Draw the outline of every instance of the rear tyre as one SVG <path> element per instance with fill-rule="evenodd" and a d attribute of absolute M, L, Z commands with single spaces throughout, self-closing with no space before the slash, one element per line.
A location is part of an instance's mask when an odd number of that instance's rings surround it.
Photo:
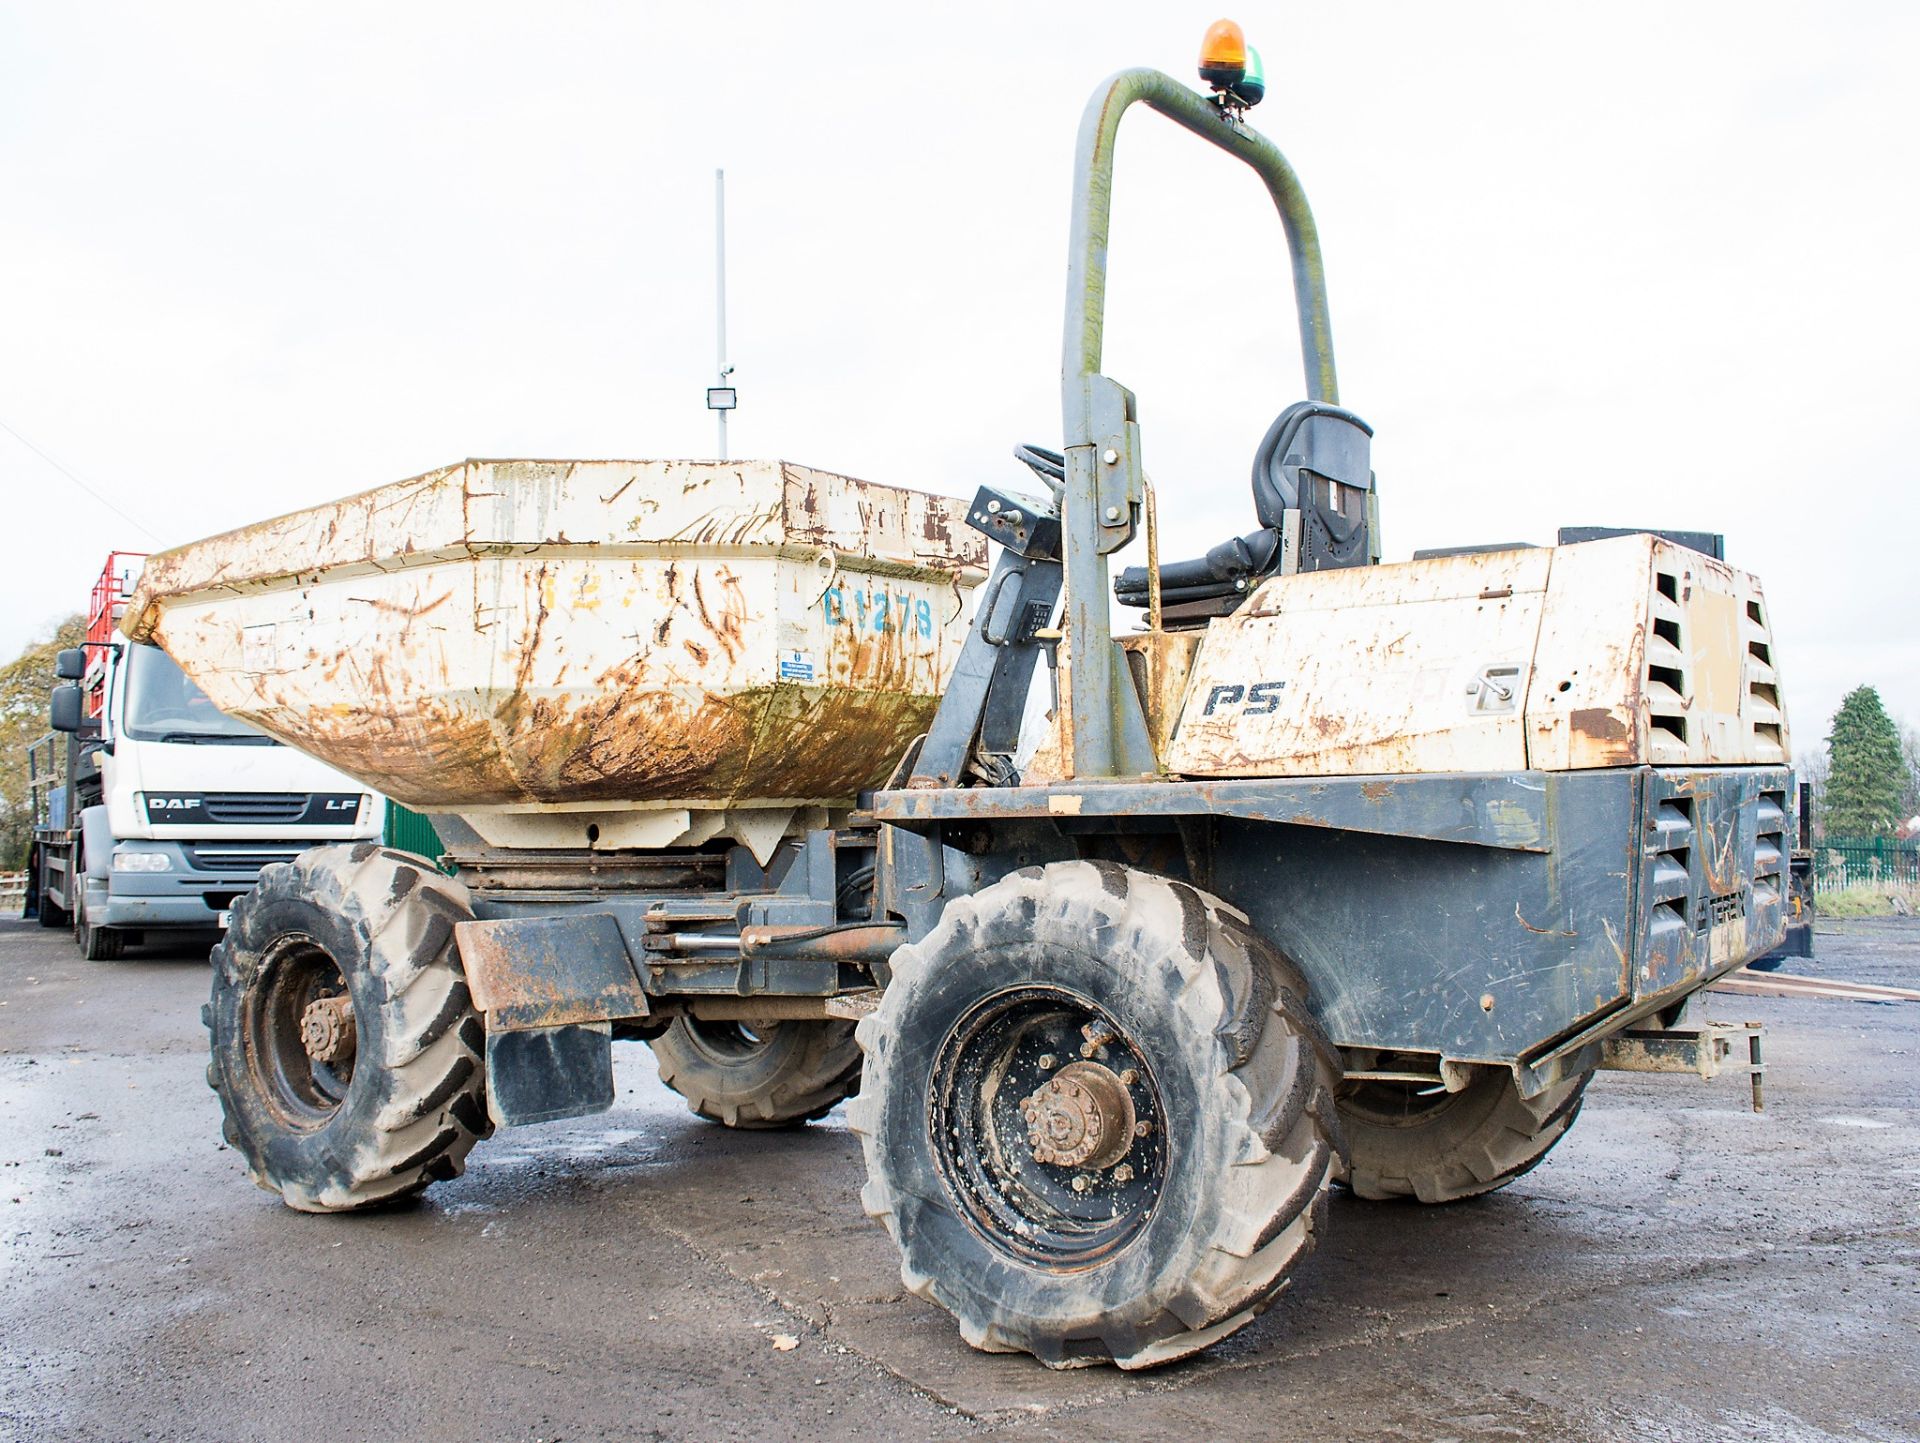
<path fill-rule="evenodd" d="M 40 845 L 36 843 L 29 848 L 28 875 L 32 884 L 31 895 L 35 905 L 35 913 L 41 928 L 55 929 L 70 926 L 71 917 L 67 909 L 52 901 L 48 888 L 48 868 L 45 855 Z"/>
<path fill-rule="evenodd" d="M 454 947 L 453 925 L 471 916 L 467 891 L 417 858 L 366 843 L 318 848 L 263 870 L 256 888 L 236 901 L 229 930 L 212 952 L 212 996 L 202 1016 L 212 1032 L 209 1082 L 222 1100 L 225 1136 L 245 1159 L 255 1182 L 303 1212 L 345 1211 L 402 1198 L 461 1172 L 470 1147 L 491 1130 L 484 1099 L 484 1039 Z"/>
<path fill-rule="evenodd" d="M 859 1089 L 862 1061 L 852 1022 L 800 1020 L 750 1024 L 734 1021 L 704 1020 L 682 1015 L 651 1042 L 663 1082 L 686 1099 L 690 1110 L 707 1120 L 742 1129 L 768 1129 L 794 1126 L 818 1119 Z"/>
<path fill-rule="evenodd" d="M 901 1249 L 904 1286 L 953 1313 L 968 1344 L 987 1351 L 1028 1351 L 1053 1368 L 1108 1362 L 1139 1369 L 1181 1358 L 1240 1328 L 1269 1305 L 1321 1232 L 1339 1129 L 1332 1096 L 1339 1061 L 1308 1014 L 1300 975 L 1228 906 L 1188 885 L 1113 864 L 1080 861 L 1026 869 L 947 907 L 933 934 L 897 952 L 879 1011 L 858 1026 L 868 1065 L 863 1093 L 848 1109 L 868 1166 L 863 1202 Z"/>
<path fill-rule="evenodd" d="M 1582 1073 L 1531 1098 L 1522 1098 L 1511 1072 L 1484 1067 L 1460 1092 L 1424 1096 L 1415 1084 L 1368 1082 L 1342 1084 L 1338 1105 L 1352 1160 L 1345 1184 L 1359 1197 L 1378 1200 L 1411 1196 L 1425 1203 L 1446 1203 L 1500 1189 L 1538 1164 L 1568 1131 L 1577 1116 L 1592 1072 Z"/>

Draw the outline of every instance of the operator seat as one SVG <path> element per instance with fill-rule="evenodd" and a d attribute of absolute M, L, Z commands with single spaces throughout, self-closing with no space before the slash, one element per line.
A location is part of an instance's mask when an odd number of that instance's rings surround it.
<path fill-rule="evenodd" d="M 1195 621 L 1232 612 L 1261 579 L 1280 571 L 1308 571 L 1369 564 L 1377 558 L 1370 449 L 1371 427 L 1351 411 L 1329 404 L 1304 400 L 1289 407 L 1271 424 L 1254 456 L 1251 487 L 1261 529 L 1211 548 L 1203 557 L 1160 565 L 1163 612 L 1169 621 Z M 1121 572 L 1113 588 L 1121 604 L 1138 608 L 1149 605 L 1147 568 L 1130 566 Z"/>

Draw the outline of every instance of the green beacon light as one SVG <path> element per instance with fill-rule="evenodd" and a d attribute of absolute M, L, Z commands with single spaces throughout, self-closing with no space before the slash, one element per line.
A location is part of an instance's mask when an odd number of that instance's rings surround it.
<path fill-rule="evenodd" d="M 1229 88 L 1234 97 L 1248 107 L 1257 106 L 1264 97 L 1266 90 L 1263 65 L 1258 50 L 1249 45 L 1246 49 L 1245 69 L 1241 78 Z"/>

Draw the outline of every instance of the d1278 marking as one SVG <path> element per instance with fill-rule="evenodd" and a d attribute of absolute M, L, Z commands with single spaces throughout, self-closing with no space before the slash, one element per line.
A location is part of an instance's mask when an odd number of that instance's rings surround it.
<path fill-rule="evenodd" d="M 934 629 L 931 602 L 905 594 L 890 594 L 878 588 L 871 591 L 831 586 L 822 594 L 821 605 L 828 625 L 851 627 L 859 631 L 903 631 L 930 639 Z"/>

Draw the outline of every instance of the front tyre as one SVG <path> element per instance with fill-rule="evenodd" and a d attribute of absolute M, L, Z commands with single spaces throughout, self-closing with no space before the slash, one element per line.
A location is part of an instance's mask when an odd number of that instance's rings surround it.
<path fill-rule="evenodd" d="M 84 959 L 91 961 L 116 960 L 123 956 L 126 943 L 125 933 L 117 929 L 92 923 L 88 913 L 85 876 L 83 869 L 74 887 L 74 906 L 72 921 L 74 939 Z"/>
<path fill-rule="evenodd" d="M 1053 1368 L 1112 1361 L 1127 1369 L 1153 1366 L 1190 1354 L 1246 1324 L 1271 1302 L 1321 1230 L 1338 1137 L 1332 1094 L 1338 1063 L 1306 1010 L 1300 976 L 1226 905 L 1187 885 L 1109 863 L 1073 862 L 1026 869 L 948 907 L 930 936 L 897 952 L 879 1011 L 859 1025 L 866 1082 L 848 1111 L 869 1171 L 863 1201 L 901 1248 L 903 1284 L 953 1313 L 967 1342 L 983 1351 L 1028 1351 Z"/>
<path fill-rule="evenodd" d="M 236 902 L 228 932 L 213 952 L 212 996 L 204 1015 L 211 1032 L 210 1084 L 221 1098 L 226 1139 L 243 1155 L 256 1183 L 302 1212 L 346 1211 L 400 1198 L 460 1173 L 472 1144 L 490 1131 L 484 1097 L 484 1038 L 454 948 L 453 924 L 471 917 L 466 889 L 408 855 L 365 843 L 317 848 L 263 870 L 256 888 Z"/>

